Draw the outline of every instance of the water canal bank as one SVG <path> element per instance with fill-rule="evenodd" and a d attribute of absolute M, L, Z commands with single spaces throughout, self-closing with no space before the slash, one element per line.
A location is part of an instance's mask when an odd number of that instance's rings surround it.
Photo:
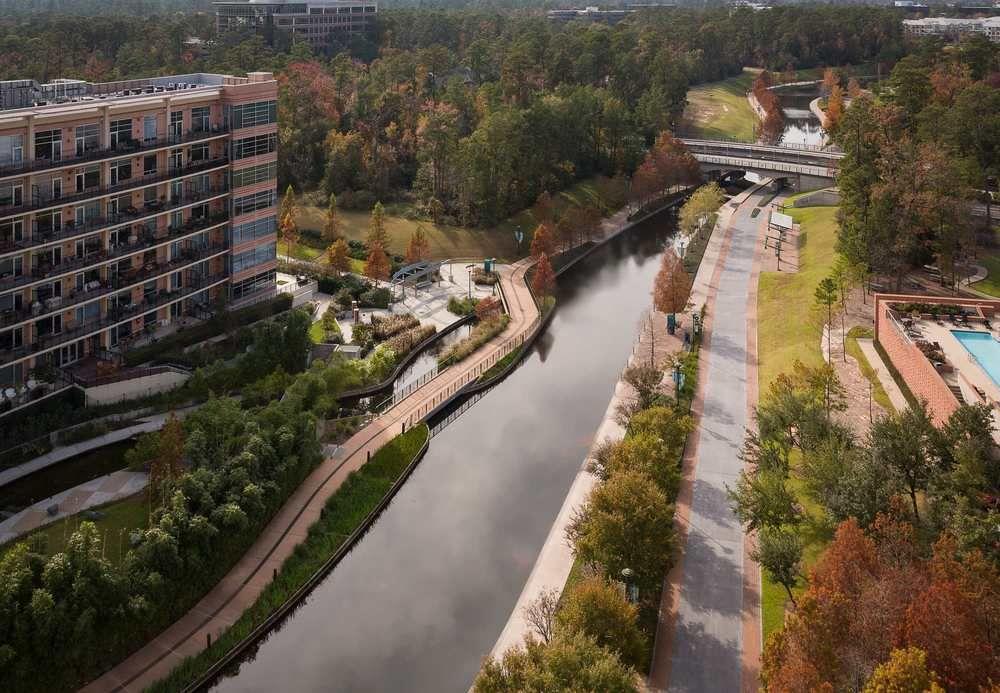
<path fill-rule="evenodd" d="M 559 280 L 559 307 L 548 330 L 535 343 L 522 366 L 438 435 L 424 460 L 364 540 L 305 601 L 302 607 L 263 642 L 235 676 L 218 682 L 219 690 L 268 690 L 284 686 L 280 670 L 296 670 L 296 689 L 465 690 L 501 630 L 589 445 L 630 347 L 640 313 L 649 304 L 649 292 L 663 244 L 671 229 L 670 215 L 662 215 L 602 247 Z"/>

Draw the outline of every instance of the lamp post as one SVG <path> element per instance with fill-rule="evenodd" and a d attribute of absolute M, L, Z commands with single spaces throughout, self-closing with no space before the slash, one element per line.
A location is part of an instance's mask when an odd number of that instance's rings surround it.
<path fill-rule="evenodd" d="M 472 296 L 471 291 L 471 275 L 472 269 L 477 265 L 473 264 L 468 264 L 466 267 L 468 278 L 468 297 L 471 301 Z"/>
<path fill-rule="evenodd" d="M 626 567 L 621 572 L 621 576 L 624 587 L 626 600 L 630 603 L 635 604 L 638 600 L 638 589 L 634 582 L 634 571 L 631 569 Z"/>

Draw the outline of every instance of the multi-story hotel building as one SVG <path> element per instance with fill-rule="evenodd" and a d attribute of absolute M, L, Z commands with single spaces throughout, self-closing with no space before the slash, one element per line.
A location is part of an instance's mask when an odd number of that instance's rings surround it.
<path fill-rule="evenodd" d="M 937 36 L 947 39 L 957 40 L 969 34 L 984 34 L 991 42 L 1000 42 L 1000 17 L 974 18 L 927 17 L 920 19 L 904 19 L 902 22 L 905 35 L 913 37 Z"/>
<path fill-rule="evenodd" d="M 0 387 L 7 391 L 28 382 L 40 366 L 50 373 L 91 355 L 104 356 L 171 328 L 179 319 L 200 315 L 223 300 L 242 305 L 274 294 L 276 265 L 276 83 L 271 73 L 260 72 L 241 77 L 210 74 L 194 74 L 98 84 L 65 79 L 41 85 L 29 80 L 0 83 Z"/>
<path fill-rule="evenodd" d="M 276 30 L 287 32 L 293 41 L 305 41 L 314 47 L 322 49 L 328 46 L 332 39 L 344 40 L 354 35 L 370 34 L 374 32 L 377 13 L 377 3 L 373 0 L 228 0 L 214 2 L 217 30 L 220 34 L 231 31 L 247 30 L 266 33 Z"/>

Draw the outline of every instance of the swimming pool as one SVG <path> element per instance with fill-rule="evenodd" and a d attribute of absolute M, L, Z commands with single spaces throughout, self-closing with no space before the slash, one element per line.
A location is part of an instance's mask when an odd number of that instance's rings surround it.
<path fill-rule="evenodd" d="M 951 330 L 952 334 L 972 356 L 999 388 L 1000 386 L 1000 345 L 990 333 L 974 331 Z"/>

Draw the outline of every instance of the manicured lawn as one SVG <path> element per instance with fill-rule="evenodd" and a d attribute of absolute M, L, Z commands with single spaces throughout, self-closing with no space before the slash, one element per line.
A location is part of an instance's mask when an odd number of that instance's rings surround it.
<path fill-rule="evenodd" d="M 835 246 L 837 225 L 835 207 L 813 207 L 798 209 L 787 207 L 786 211 L 801 225 L 800 244 L 800 267 L 798 273 L 763 272 L 760 277 L 758 297 L 758 325 L 759 391 L 763 395 L 777 376 L 790 369 L 795 360 L 814 366 L 822 364 L 820 344 L 820 321 L 813 319 L 815 287 L 828 274 L 836 257 Z M 813 563 L 829 539 L 829 529 L 821 519 L 820 509 L 802 493 L 796 493 L 808 516 L 801 534 L 805 543 L 804 560 L 805 567 Z M 762 577 L 762 617 L 764 638 L 782 625 L 787 597 L 783 587 L 770 581 L 765 573 Z M 791 487 L 797 491 L 800 484 L 792 474 Z M 791 462 L 793 467 L 797 464 L 799 452 L 794 451 Z"/>
<path fill-rule="evenodd" d="M 311 325 L 308 333 L 311 341 L 315 344 L 322 344 L 325 338 L 325 331 L 321 320 L 318 320 Z"/>
<path fill-rule="evenodd" d="M 687 96 L 688 104 L 684 113 L 685 120 L 689 123 L 691 135 L 708 139 L 721 139 L 732 138 L 744 140 L 752 140 L 757 119 L 746 98 L 746 93 L 750 89 L 757 72 L 746 69 L 741 75 L 724 80 L 696 86 L 690 89 Z"/>
<path fill-rule="evenodd" d="M 146 528 L 148 522 L 149 506 L 145 492 L 92 509 L 104 514 L 101 519 L 92 521 L 97 527 L 105 547 L 105 557 L 112 563 L 117 564 L 129 548 L 128 535 L 133 530 Z M 51 555 L 64 550 L 67 541 L 71 535 L 85 519 L 82 514 L 77 514 L 49 524 L 24 537 L 20 541 L 33 537 L 44 537 L 46 554 Z M 15 544 L 13 542 L 0 549 L 0 555 Z"/>
<path fill-rule="evenodd" d="M 975 289 L 991 296 L 1000 297 L 1000 257 L 994 256 L 983 256 L 977 261 L 986 268 L 988 272 L 988 276 L 984 279 L 971 285 Z"/>
<path fill-rule="evenodd" d="M 506 260 L 516 259 L 527 254 L 531 232 L 535 225 L 529 209 L 522 211 L 494 227 L 487 229 L 435 224 L 431 221 L 411 219 L 404 215 L 405 207 L 397 205 L 386 205 L 386 228 L 389 238 L 389 251 L 394 254 L 404 255 L 411 236 L 418 225 L 424 227 L 430 246 L 430 258 L 440 260 L 455 258 L 476 258 L 493 257 Z M 606 207 L 592 180 L 580 182 L 553 196 L 553 206 L 559 210 L 570 204 L 594 203 Z M 300 205 L 299 225 L 301 229 L 320 231 L 325 221 L 325 209 L 317 205 L 321 196 L 316 193 L 303 196 Z M 367 234 L 370 213 L 361 211 L 341 210 L 341 232 L 346 239 L 364 241 Z M 319 245 L 311 246 L 312 239 L 304 235 L 294 254 L 298 259 L 315 260 L 325 249 Z M 519 225 L 526 236 L 519 250 L 513 234 Z M 279 253 L 287 254 L 284 244 L 279 243 Z"/>

